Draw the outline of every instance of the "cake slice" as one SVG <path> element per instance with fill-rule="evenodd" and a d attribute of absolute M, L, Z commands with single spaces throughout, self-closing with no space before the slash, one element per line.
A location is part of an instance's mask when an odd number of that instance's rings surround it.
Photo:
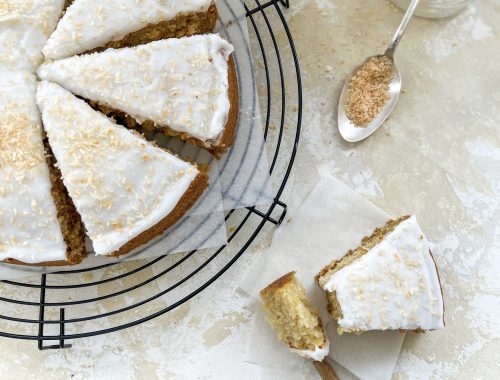
<path fill-rule="evenodd" d="M 0 261 L 19 264 L 36 265 L 66 265 L 80 263 L 86 255 L 83 226 L 64 190 L 58 184 L 59 179 L 53 166 L 50 172 L 46 160 L 40 119 L 35 101 L 36 79 L 34 75 L 25 71 L 3 71 L 0 77 Z"/>
<path fill-rule="evenodd" d="M 59 59 L 68 57 L 101 48 L 133 46 L 167 38 L 185 36 L 213 32 L 217 19 L 217 10 L 214 0 L 109 0 L 105 1 L 87 0 L 76 0 L 69 2 L 69 6 L 54 32 L 50 37 L 43 51 L 46 57 L 52 59 Z"/>
<path fill-rule="evenodd" d="M 322 323 L 317 310 L 308 299 L 304 289 L 298 281 L 294 272 L 290 272 L 276 280 L 261 291 L 260 294 L 262 300 L 267 321 L 277 333 L 279 339 L 289 347 L 291 351 L 298 354 L 303 357 L 317 361 L 321 361 L 328 355 L 329 349 L 329 343 L 322 326 Z"/>
<path fill-rule="evenodd" d="M 118 125 L 58 85 L 44 81 L 38 85 L 37 100 L 46 132 L 65 185 L 82 219 L 97 255 L 122 255 L 142 245 L 161 233 L 178 220 L 195 202 L 207 186 L 207 176 L 199 171 L 195 166 L 144 140 L 141 136 Z"/>
<path fill-rule="evenodd" d="M 233 46 L 216 34 L 205 35 L 157 41 L 131 48 L 109 49 L 104 52 L 68 58 L 41 66 L 38 72 L 41 78 L 57 83 L 79 96 L 105 107 L 102 111 L 110 111 L 115 118 L 120 119 L 118 113 L 129 115 L 133 119 L 126 121 L 129 127 L 135 126 L 135 122 L 149 128 L 168 131 L 207 149 L 217 155 L 227 150 L 232 143 L 236 126 L 238 107 L 238 93 L 234 65 L 230 56 L 233 51 Z"/>
<path fill-rule="evenodd" d="M 35 70 L 41 62 L 43 58 L 42 49 L 45 44 L 47 39 L 55 28 L 60 16 L 65 0 L 0 0 L 0 76 L 2 72 L 2 67 L 12 69 L 23 69 L 31 71 Z"/>
<path fill-rule="evenodd" d="M 363 239 L 360 246 L 350 251 L 342 258 L 326 266 L 316 277 L 319 286 L 326 292 L 329 312 L 338 323 L 338 332 L 360 332 L 372 330 L 406 330 L 423 331 L 444 328 L 444 308 L 442 294 L 438 272 L 429 248 L 429 244 L 419 226 L 415 216 L 404 216 L 396 220 L 389 221 L 384 227 L 375 229 L 372 235 Z"/>

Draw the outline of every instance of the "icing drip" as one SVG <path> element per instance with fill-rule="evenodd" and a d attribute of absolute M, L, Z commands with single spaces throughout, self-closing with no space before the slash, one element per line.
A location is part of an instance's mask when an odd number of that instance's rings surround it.
<path fill-rule="evenodd" d="M 307 359 L 311 359 L 315 361 L 322 361 L 329 353 L 329 342 L 327 338 L 324 348 L 316 347 L 315 350 L 303 350 L 292 348 L 290 348 L 290 351 L 298 355 Z"/>

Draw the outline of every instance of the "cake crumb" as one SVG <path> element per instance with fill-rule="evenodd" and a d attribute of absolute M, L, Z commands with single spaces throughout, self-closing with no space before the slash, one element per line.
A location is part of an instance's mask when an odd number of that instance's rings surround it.
<path fill-rule="evenodd" d="M 351 81 L 347 95 L 345 110 L 347 116 L 356 126 L 365 127 L 380 113 L 390 98 L 389 87 L 393 77 L 392 63 L 390 59 L 384 56 L 378 56 L 368 60 L 355 74 Z"/>

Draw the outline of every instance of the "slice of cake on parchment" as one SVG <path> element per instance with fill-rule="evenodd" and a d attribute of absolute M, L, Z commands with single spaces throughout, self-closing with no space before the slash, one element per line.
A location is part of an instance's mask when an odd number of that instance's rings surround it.
<path fill-rule="evenodd" d="M 183 38 L 157 41 L 131 48 L 109 49 L 103 52 L 69 58 L 42 65 L 38 72 L 41 78 L 57 83 L 80 97 L 97 103 L 100 110 L 121 121 L 120 113 L 125 114 L 127 126 L 133 127 L 138 123 L 149 129 L 163 130 L 199 145 L 218 155 L 227 150 L 233 142 L 238 112 L 238 90 L 233 60 L 230 56 L 235 48 L 217 34 L 210 34 Z"/>
<path fill-rule="evenodd" d="M 284 343 L 288 345 L 291 351 L 298 354 L 303 357 L 317 361 L 321 361 L 329 354 L 329 343 L 324 331 L 320 317 L 316 308 L 312 304 L 307 297 L 304 289 L 297 279 L 295 272 L 291 272 L 274 281 L 260 292 L 267 321 L 276 332 L 280 340 Z"/>
<path fill-rule="evenodd" d="M 214 0 L 108 0 L 104 1 L 88 0 L 76 0 L 67 2 L 68 8 L 43 50 L 46 57 L 52 59 L 61 59 L 101 48 L 133 46 L 167 38 L 178 37 L 213 32 L 217 19 L 217 10 Z"/>
<path fill-rule="evenodd" d="M 440 282 L 436 266 L 429 248 L 429 244 L 419 226 L 415 216 L 404 216 L 396 220 L 391 220 L 383 227 L 375 229 L 372 235 L 363 239 L 360 246 L 350 251 L 342 259 L 334 261 L 323 269 L 316 277 L 318 284 L 327 293 L 328 309 L 331 315 L 338 323 L 338 332 L 360 332 L 372 330 L 406 330 L 423 331 L 444 328 L 444 307 Z"/>
<path fill-rule="evenodd" d="M 84 230 L 80 218 L 60 182 L 55 167 L 47 165 L 44 147 L 41 123 L 35 101 L 36 79 L 33 74 L 23 71 L 3 71 L 0 77 L 0 260 L 11 263 L 33 265 L 67 265 L 80 263 L 86 255 L 84 240 Z"/>
<path fill-rule="evenodd" d="M 65 185 L 82 219 L 96 254 L 117 256 L 127 253 L 162 233 L 179 219 L 195 203 L 206 187 L 208 178 L 193 165 L 146 141 L 139 135 L 116 124 L 110 119 L 94 110 L 87 104 L 56 84 L 44 81 L 38 85 L 37 99 L 46 132 Z"/>

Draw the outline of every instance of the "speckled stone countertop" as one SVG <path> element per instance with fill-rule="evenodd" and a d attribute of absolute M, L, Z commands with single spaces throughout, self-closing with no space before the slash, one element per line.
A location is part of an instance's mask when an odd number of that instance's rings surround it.
<path fill-rule="evenodd" d="M 342 141 L 336 128 L 336 105 L 342 82 L 348 72 L 366 57 L 383 51 L 403 14 L 385 0 L 291 0 L 291 8 L 285 12 L 296 43 L 302 68 L 304 92 L 304 120 L 299 156 L 284 196 L 292 214 L 315 185 L 321 174 L 330 173 L 390 214 L 416 213 L 434 246 L 434 254 L 441 273 L 446 304 L 446 329 L 426 335 L 407 334 L 394 376 L 398 379 L 494 379 L 500 372 L 500 227 L 497 222 L 500 218 L 500 45 L 500 3 L 496 0 L 476 1 L 455 18 L 437 21 L 415 18 L 411 24 L 397 54 L 398 66 L 402 74 L 404 91 L 394 112 L 381 130 L 361 144 L 348 144 Z M 69 350 L 37 352 L 34 343 L 0 339 L 0 379 L 229 379 L 280 378 L 277 373 L 244 362 L 244 354 L 252 317 L 245 297 L 237 292 L 238 281 L 265 250 L 271 240 L 270 230 L 219 280 L 199 296 L 164 316 L 120 333 L 80 340 Z M 298 378 L 317 379 L 312 365 L 304 362 Z M 285 43 L 285 34 L 279 31 L 278 42 Z"/>

